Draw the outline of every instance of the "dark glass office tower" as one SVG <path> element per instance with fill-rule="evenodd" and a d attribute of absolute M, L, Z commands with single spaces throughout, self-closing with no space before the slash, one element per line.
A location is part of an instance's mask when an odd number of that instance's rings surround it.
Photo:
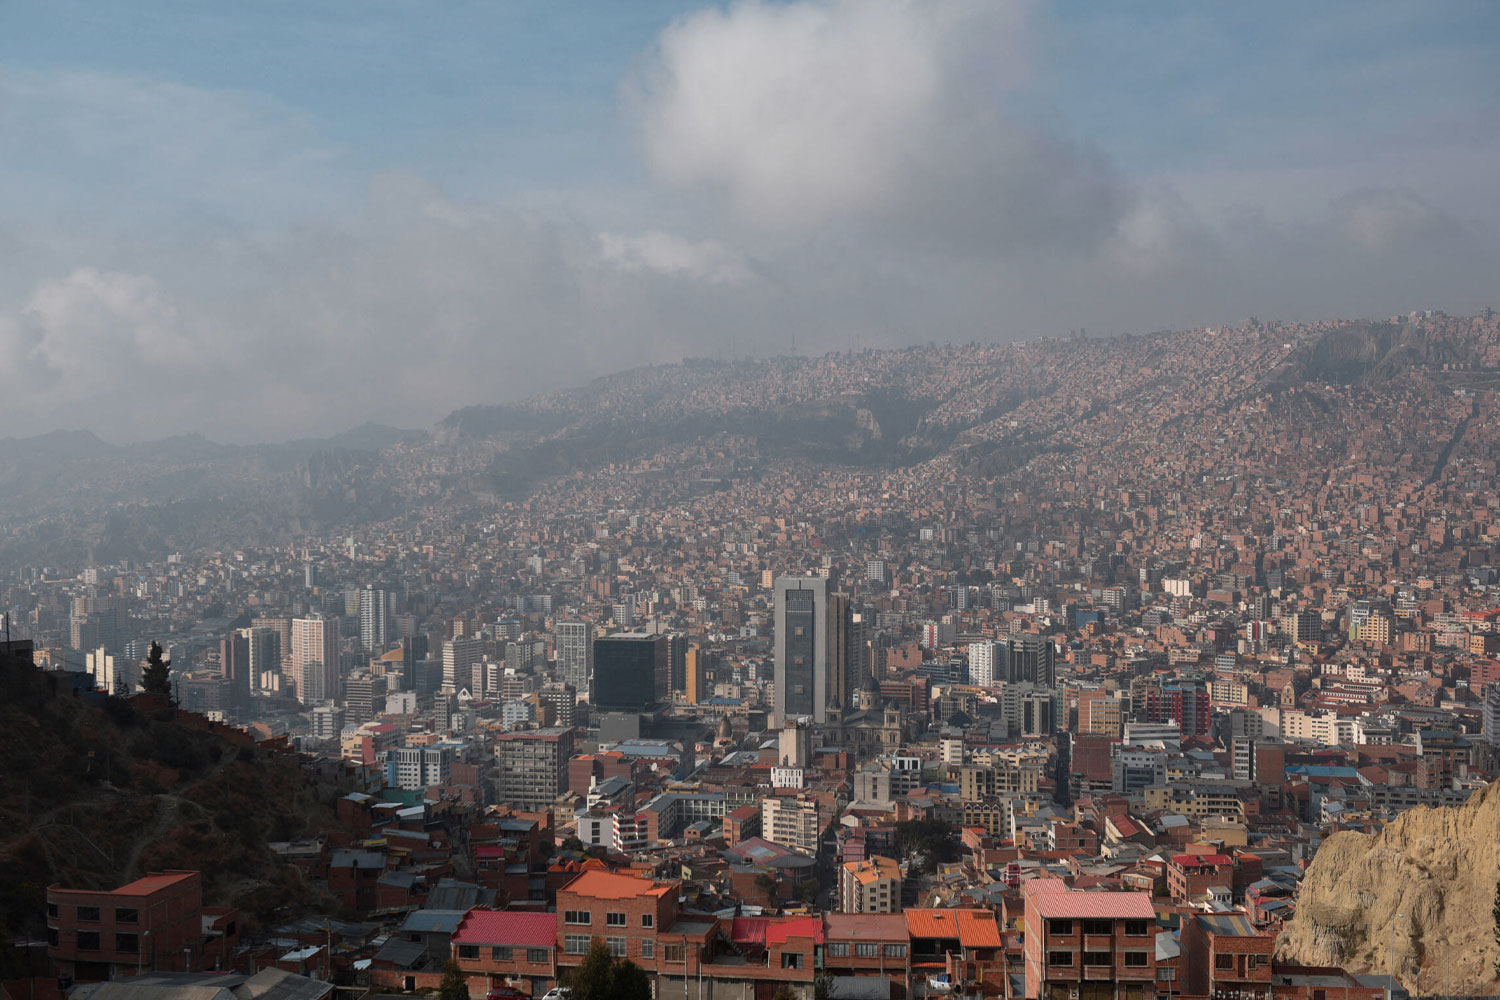
<path fill-rule="evenodd" d="M 594 667 L 590 702 L 597 708 L 608 710 L 641 711 L 650 709 L 668 698 L 670 673 L 669 638 L 665 635 L 634 633 L 622 633 L 596 639 L 593 646 Z"/>

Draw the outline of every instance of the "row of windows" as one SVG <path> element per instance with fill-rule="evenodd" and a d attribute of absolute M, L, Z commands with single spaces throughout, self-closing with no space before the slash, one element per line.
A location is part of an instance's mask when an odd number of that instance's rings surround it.
<path fill-rule="evenodd" d="M 1113 954 L 1109 952 L 1088 951 L 1083 953 L 1082 965 L 1093 967 L 1113 965 Z M 1123 953 L 1124 967 L 1143 968 L 1150 964 L 1151 953 L 1143 951 L 1127 951 Z M 1067 951 L 1053 951 L 1048 953 L 1048 965 L 1062 967 L 1074 966 L 1075 952 Z"/>
<path fill-rule="evenodd" d="M 75 908 L 76 918 L 79 922 L 99 922 L 102 916 L 100 907 L 94 906 L 79 906 Z M 115 923 L 133 923 L 139 922 L 139 910 L 135 908 L 124 908 L 118 907 L 113 910 Z M 60 908 L 57 903 L 49 902 L 46 909 L 47 917 L 56 918 L 60 916 Z"/>
<path fill-rule="evenodd" d="M 591 911 L 564 911 L 564 924 L 589 926 L 592 921 Z M 628 923 L 628 914 L 621 912 L 606 912 L 606 926 L 613 927 L 626 927 Z M 641 927 L 646 928 L 654 928 L 654 914 L 647 913 L 641 915 Z"/>
<path fill-rule="evenodd" d="M 79 951 L 101 951 L 103 942 L 101 933 L 97 931 L 78 931 L 76 935 L 76 946 Z M 140 951 L 140 936 L 134 933 L 116 933 L 114 937 L 114 951 L 135 953 Z M 55 947 L 61 943 L 57 929 L 48 927 L 48 944 Z"/>
<path fill-rule="evenodd" d="M 855 942 L 853 954 L 857 957 L 879 957 L 881 947 L 878 943 L 870 942 Z M 850 953 L 850 944 L 846 942 L 829 942 L 827 946 L 827 954 L 831 957 L 848 957 Z M 890 958 L 906 958 L 908 946 L 904 944 L 885 944 L 884 949 L 884 956 Z"/>
<path fill-rule="evenodd" d="M 1068 919 L 1052 919 L 1048 921 L 1048 933 L 1054 936 L 1068 936 L 1075 933 L 1075 923 L 1081 923 L 1082 933 L 1086 935 L 1110 935 L 1114 933 L 1114 921 L 1106 919 L 1086 919 L 1079 921 Z M 1153 921 L 1134 919 L 1123 920 L 1123 930 L 1126 937 L 1144 937 L 1152 933 Z"/>
<path fill-rule="evenodd" d="M 544 948 L 526 948 L 525 953 L 525 961 L 534 964 L 544 964 L 549 962 L 549 950 Z M 491 946 L 491 960 L 500 961 L 514 961 L 516 949 L 509 946 Z M 478 959 L 480 955 L 480 945 L 459 945 L 457 950 L 459 958 L 468 959 Z"/>
<path fill-rule="evenodd" d="M 587 955 L 592 939 L 590 935 L 564 935 L 564 953 L 570 955 Z M 611 957 L 628 958 L 628 938 L 620 937 L 605 937 L 604 942 Z M 655 941 L 651 939 L 641 939 L 640 944 L 641 948 L 640 957 L 647 959 L 654 958 Z M 681 946 L 664 946 L 664 958 L 669 961 L 682 961 Z"/>

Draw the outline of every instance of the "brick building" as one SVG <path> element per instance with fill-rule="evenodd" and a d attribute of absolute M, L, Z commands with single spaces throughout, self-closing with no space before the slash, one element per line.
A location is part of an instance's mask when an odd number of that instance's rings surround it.
<path fill-rule="evenodd" d="M 201 872 L 173 870 L 161 873 L 152 873 L 112 891 L 75 890 L 56 885 L 47 888 L 48 955 L 60 974 L 78 980 L 106 980 L 145 971 L 202 971 L 204 944 Z"/>
<path fill-rule="evenodd" d="M 1153 1000 L 1156 980 L 1155 912 L 1148 894 L 1130 892 L 1075 892 L 1058 879 L 1034 879 L 1023 884 L 1025 924 L 1024 959 L 1025 996 L 1034 1000 L 1117 1000 Z"/>
<path fill-rule="evenodd" d="M 1212 914 L 1184 919 L 1181 937 L 1183 967 L 1186 971 L 1185 992 L 1195 995 L 1236 996 L 1267 996 L 1272 983 L 1272 963 L 1275 941 L 1274 933 L 1257 930 L 1244 914 Z"/>
<path fill-rule="evenodd" d="M 500 985 L 513 986 L 533 995 L 540 995 L 556 982 L 558 918 L 554 913 L 475 909 L 467 912 L 452 936 L 453 956 L 469 981 L 471 994 Z"/>

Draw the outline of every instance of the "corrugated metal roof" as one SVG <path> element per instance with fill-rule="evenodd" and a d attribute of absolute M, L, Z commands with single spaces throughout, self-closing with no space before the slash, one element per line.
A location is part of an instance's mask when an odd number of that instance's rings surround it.
<path fill-rule="evenodd" d="M 431 909 L 415 910 L 407 916 L 401 927 L 402 932 L 427 933 L 452 933 L 459 926 L 465 914 L 464 910 Z"/>
<path fill-rule="evenodd" d="M 556 915 L 552 913 L 482 910 L 475 909 L 467 914 L 452 937 L 454 943 L 482 944 L 536 948 L 551 948 L 556 946 Z"/>
<path fill-rule="evenodd" d="M 1244 914 L 1231 914 L 1200 915 L 1195 918 L 1200 926 L 1217 935 L 1254 937 L 1262 935 Z"/>
<path fill-rule="evenodd" d="M 1036 892 L 1032 897 L 1038 913 L 1042 918 L 1087 919 L 1155 919 L 1155 912 L 1149 894 L 1133 892 L 1065 892 Z"/>

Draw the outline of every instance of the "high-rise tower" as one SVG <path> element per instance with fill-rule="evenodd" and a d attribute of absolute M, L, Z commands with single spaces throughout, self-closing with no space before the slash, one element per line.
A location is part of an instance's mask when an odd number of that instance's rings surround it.
<path fill-rule="evenodd" d="M 830 603 L 827 580 L 822 577 L 779 577 L 775 582 L 775 687 L 773 707 L 778 726 L 794 716 L 809 716 L 821 720 L 832 696 L 841 700 L 841 689 L 850 686 L 845 667 L 845 652 L 847 599 L 841 597 Z"/>

